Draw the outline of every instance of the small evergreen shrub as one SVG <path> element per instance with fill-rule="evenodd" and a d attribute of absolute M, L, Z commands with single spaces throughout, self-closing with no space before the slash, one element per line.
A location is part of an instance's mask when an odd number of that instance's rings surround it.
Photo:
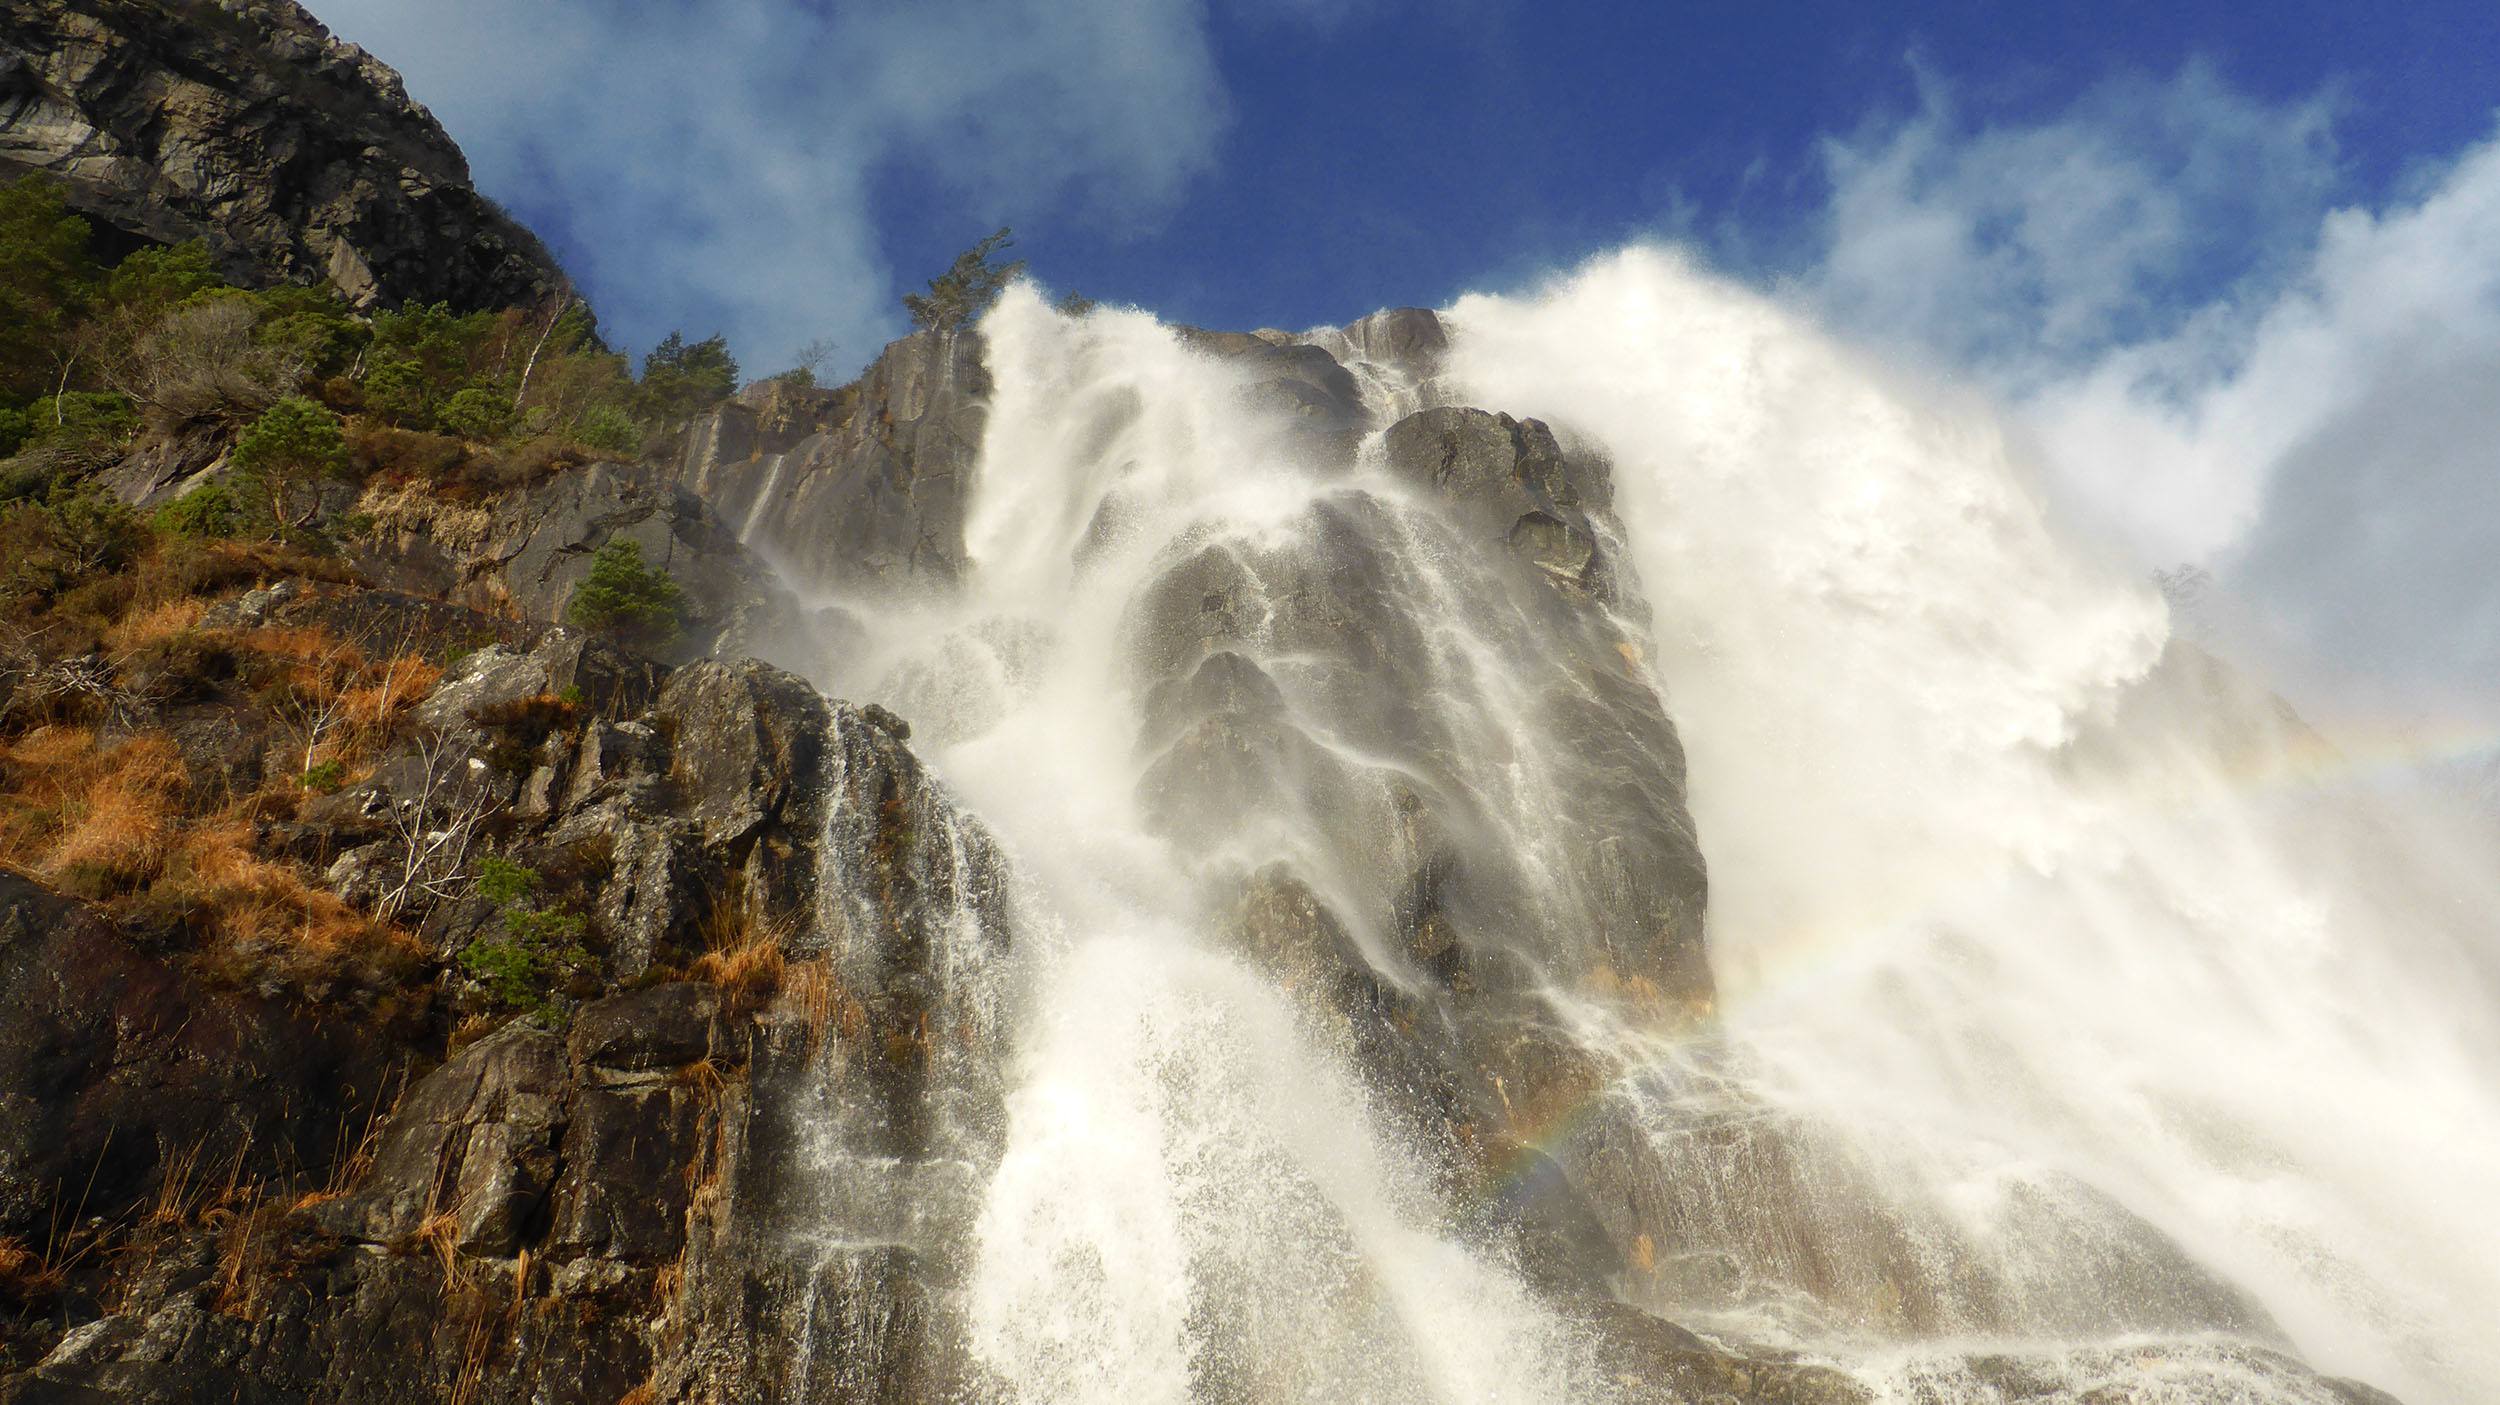
<path fill-rule="evenodd" d="M 623 409 L 610 405 L 594 406 L 584 415 L 573 437 L 584 447 L 603 452 L 629 456 L 640 448 L 643 435 L 632 419 Z"/>
<path fill-rule="evenodd" d="M 588 967 L 594 958 L 581 944 L 587 925 L 585 917 L 534 903 L 545 879 L 537 870 L 491 855 L 480 862 L 474 892 L 501 909 L 503 932 L 498 936 L 481 936 L 468 943 L 458 955 L 460 966 L 500 1006 L 540 1016 L 558 1012 L 562 985 Z"/>
<path fill-rule="evenodd" d="M 568 599 L 566 614 L 569 621 L 584 628 L 606 632 L 652 645 L 672 642 L 682 630 L 686 609 L 682 587 L 664 571 L 645 565 L 639 544 L 625 538 L 613 538 L 593 554 L 590 570 Z"/>
<path fill-rule="evenodd" d="M 453 394 L 437 413 L 437 421 L 444 431 L 467 439 L 486 440 L 498 437 L 509 424 L 511 416 L 508 398 L 484 387 L 472 386 Z"/>
<path fill-rule="evenodd" d="M 420 430 L 433 427 L 423 369 L 412 360 L 390 359 L 377 362 L 365 375 L 361 389 L 363 402 L 369 411 L 395 427 Z"/>
<path fill-rule="evenodd" d="M 317 479 L 344 474 L 349 461 L 340 421 L 333 412 L 302 396 L 286 396 L 261 414 L 241 435 L 232 454 L 236 488 L 280 530 L 308 526 L 318 511 Z"/>
<path fill-rule="evenodd" d="M 204 538 L 232 537 L 241 533 L 247 524 L 248 514 L 225 483 L 212 481 L 202 484 L 159 508 L 150 520 L 157 531 L 174 536 Z"/>

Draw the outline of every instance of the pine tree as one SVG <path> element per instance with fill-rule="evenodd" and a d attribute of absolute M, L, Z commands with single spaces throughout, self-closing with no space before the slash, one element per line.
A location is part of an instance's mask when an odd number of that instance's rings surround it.
<path fill-rule="evenodd" d="M 636 541 L 614 537 L 594 552 L 588 572 L 569 597 L 565 611 L 571 623 L 653 646 L 663 646 L 677 639 L 687 610 L 682 587 L 663 570 L 646 565 Z"/>
<path fill-rule="evenodd" d="M 948 332 L 970 324 L 991 307 L 1005 288 L 1024 272 L 1026 265 L 1021 259 L 1004 265 L 991 263 L 993 256 L 1013 245 L 1012 230 L 1004 226 L 958 255 L 947 272 L 928 281 L 928 294 L 906 294 L 902 300 L 916 327 Z"/>
<path fill-rule="evenodd" d="M 640 395 L 646 418 L 661 425 L 682 420 L 731 395 L 737 388 L 739 368 L 723 337 L 717 335 L 689 344 L 681 333 L 673 332 L 645 358 Z"/>
<path fill-rule="evenodd" d="M 237 485 L 280 531 L 308 526 L 318 512 L 317 479 L 344 471 L 348 456 L 337 415 L 302 396 L 287 396 L 262 413 L 241 435 L 231 456 Z"/>

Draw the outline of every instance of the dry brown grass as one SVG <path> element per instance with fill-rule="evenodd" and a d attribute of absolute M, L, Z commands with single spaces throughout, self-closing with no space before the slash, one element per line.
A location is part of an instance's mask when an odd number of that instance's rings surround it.
<path fill-rule="evenodd" d="M 0 1237 L 0 1298 L 26 1308 L 37 1306 L 57 1294 L 66 1285 L 66 1273 L 58 1266 L 15 1237 Z"/>
<path fill-rule="evenodd" d="M 385 732 L 405 713 L 429 695 L 443 673 L 441 668 L 417 655 L 409 654 L 370 663 L 362 670 L 362 680 L 347 687 L 342 695 L 345 717 L 350 726 L 375 734 Z"/>
<path fill-rule="evenodd" d="M 734 1020 L 760 1011 L 780 992 L 788 964 L 784 948 L 795 927 L 789 919 L 772 914 L 752 892 L 742 887 L 714 903 L 703 922 L 704 951 L 689 971 L 694 978 L 712 983 L 721 991 L 724 1013 Z"/>
<path fill-rule="evenodd" d="M 457 1276 L 459 1224 L 453 1211 L 441 1210 L 430 1215 L 418 1225 L 411 1237 L 411 1248 L 425 1253 L 436 1259 L 447 1285 Z"/>
<path fill-rule="evenodd" d="M 166 865 L 167 875 L 181 881 L 206 905 L 215 934 L 228 943 L 243 948 L 285 948 L 322 958 L 382 947 L 413 946 L 407 934 L 373 921 L 313 882 L 296 866 L 255 852 L 253 825 L 229 812 L 183 832 Z"/>
<path fill-rule="evenodd" d="M 265 1283 L 273 1242 L 281 1229 L 282 1210 L 276 1206 L 255 1201 L 237 1209 L 212 1212 L 210 1220 L 223 1230 L 217 1239 L 217 1288 L 213 1303 L 216 1311 L 248 1320 L 258 1319 L 260 1292 Z"/>
<path fill-rule="evenodd" d="M 151 733 L 102 744 L 92 729 L 47 724 L 0 748 L 0 860 L 89 897 L 105 897 L 144 884 L 159 871 L 177 831 L 185 776 L 179 751 L 169 738 Z"/>
<path fill-rule="evenodd" d="M 374 518 L 377 532 L 402 543 L 423 536 L 455 554 L 471 553 L 483 547 L 493 532 L 493 512 L 488 508 L 450 501 L 435 493 L 427 479 L 375 479 L 361 496 L 355 509 Z"/>
<path fill-rule="evenodd" d="M 681 1066 L 673 1074 L 674 1081 L 693 1090 L 697 1098 L 707 1103 L 716 1099 L 727 1086 L 727 1076 L 715 1058 L 707 1056 L 692 1063 Z"/>
<path fill-rule="evenodd" d="M 104 644 L 117 654 L 125 654 L 178 636 L 196 629 L 206 612 L 207 602 L 195 596 L 178 596 L 136 607 L 106 628 L 103 634 Z"/>
<path fill-rule="evenodd" d="M 869 1023 L 866 1008 L 840 981 L 825 958 L 786 963 L 781 980 L 781 996 L 785 1007 L 805 1026 L 811 1055 L 821 1048 L 829 1034 L 838 1034 L 846 1045 L 858 1043 Z"/>

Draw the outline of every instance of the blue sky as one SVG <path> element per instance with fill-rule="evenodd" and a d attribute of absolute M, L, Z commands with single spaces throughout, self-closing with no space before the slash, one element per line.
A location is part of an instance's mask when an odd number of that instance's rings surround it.
<path fill-rule="evenodd" d="M 1214 326 L 1309 325 L 1519 279 L 1645 234 L 1695 238 L 1741 274 L 1787 275 L 1810 263 L 1831 187 L 1822 144 L 1913 116 L 1941 90 L 1973 130 L 2048 121 L 2112 82 L 2168 82 L 2193 65 L 2222 89 L 2261 107 L 2332 106 L 2333 199 L 2376 203 L 2426 159 L 2444 159 L 2491 133 L 2500 86 L 2500 7 L 2469 3 L 2415 5 L 2154 3 L 1535 5 L 1499 0 L 931 0 L 905 7 L 766 0 L 315 0 L 316 13 L 396 66 L 470 152 L 480 185 L 550 237 L 623 342 L 646 346 L 666 330 L 725 331 L 759 372 L 815 336 L 831 336 L 854 365 L 900 325 L 893 300 L 994 224 L 1008 223 L 1045 281 Z M 685 268 L 715 255 L 742 281 L 731 297 Z"/>
<path fill-rule="evenodd" d="M 2144 564 L 2210 565 L 2288 670 L 2391 694 L 2396 712 L 2476 707 L 2500 718 L 2500 195 L 2500 6 L 2483 0 L 2374 6 L 2299 2 L 1540 4 L 1503 0 L 424 0 L 309 0 L 319 16 L 396 67 L 469 153 L 479 185 L 549 237 L 622 345 L 645 348 L 669 329 L 726 333 L 751 374 L 779 370 L 806 341 L 831 340 L 827 372 L 845 376 L 903 328 L 897 297 L 1002 222 L 1045 284 L 1219 328 L 1346 322 L 1372 308 L 1522 286 L 1625 241 L 1672 240 L 1891 358 L 1983 389 L 2032 437 L 2071 516 Z"/>

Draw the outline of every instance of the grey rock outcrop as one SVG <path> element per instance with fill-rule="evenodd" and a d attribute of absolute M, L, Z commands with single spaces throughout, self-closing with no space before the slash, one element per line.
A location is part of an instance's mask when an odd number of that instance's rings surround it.
<path fill-rule="evenodd" d="M 540 622 L 558 622 L 600 548 L 612 541 L 632 542 L 647 567 L 667 573 L 683 592 L 686 614 L 679 636 L 657 647 L 667 659 L 749 655 L 800 665 L 816 643 L 804 630 L 804 614 L 777 572 L 726 529 L 713 505 L 681 486 L 660 466 L 602 460 L 553 473 L 475 505 L 449 504 L 411 487 L 370 487 L 360 503 L 376 526 L 351 548 L 351 560 L 366 574 L 399 590 L 439 596 L 486 613 Z"/>
<path fill-rule="evenodd" d="M 358 48 L 335 39 L 293 0 L 81 0 L 0 0 L 0 175 L 42 170 L 61 178 L 78 210 L 129 240 L 167 243 L 204 238 L 227 277 L 250 287 L 284 282 L 327 283 L 358 306 L 444 301 L 461 310 L 545 303 L 570 294 L 570 285 L 539 240 L 471 188 L 465 159 L 427 111 L 407 97 L 397 74 Z"/>
<path fill-rule="evenodd" d="M 719 408 L 687 433 L 677 467 L 678 481 L 700 497 L 744 542 L 780 565 L 800 588 L 875 596 L 956 581 L 964 563 L 963 515 L 986 416 L 989 382 L 976 334 L 919 332 L 889 346 L 857 384 L 837 391 L 801 391 L 769 386 Z"/>

